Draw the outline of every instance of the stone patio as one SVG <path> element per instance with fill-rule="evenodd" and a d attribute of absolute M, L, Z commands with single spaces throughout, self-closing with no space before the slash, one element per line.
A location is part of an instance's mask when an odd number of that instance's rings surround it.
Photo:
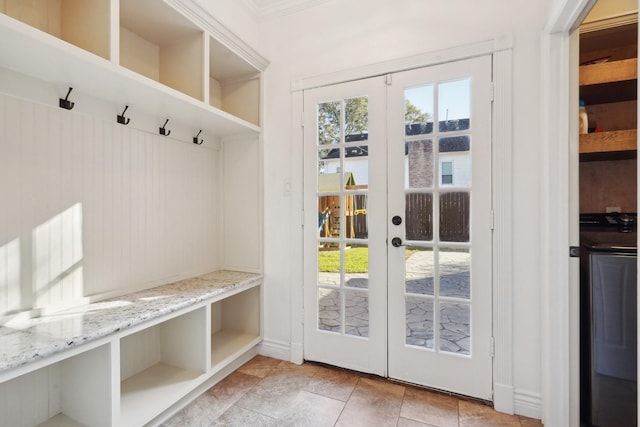
<path fill-rule="evenodd" d="M 440 344 L 440 351 L 470 355 L 470 305 L 464 302 L 470 298 L 470 284 L 469 252 L 440 252 L 440 296 L 457 298 L 462 301 L 449 301 L 440 303 L 440 322 L 439 326 Z M 406 297 L 406 344 L 434 349 L 433 315 L 434 311 L 434 300 L 429 297 L 434 295 L 433 253 L 429 251 L 420 251 L 411 255 L 406 263 L 406 292 L 416 295 Z M 347 288 L 345 290 L 345 334 L 355 336 L 368 337 L 369 327 L 368 295 L 366 291 L 368 284 L 367 273 L 363 274 L 347 274 L 345 278 Z M 328 331 L 341 332 L 340 290 L 320 287 L 319 304 L 319 329 Z M 319 273 L 320 285 L 340 285 L 340 275 L 337 273 Z"/>

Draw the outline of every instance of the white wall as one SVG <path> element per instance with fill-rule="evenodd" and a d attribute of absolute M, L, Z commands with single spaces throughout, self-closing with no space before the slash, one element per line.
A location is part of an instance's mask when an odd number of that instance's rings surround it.
<path fill-rule="evenodd" d="M 266 94 L 264 129 L 265 151 L 265 292 L 265 337 L 268 344 L 290 346 L 292 331 L 300 325 L 292 325 L 291 294 L 301 288 L 301 242 L 300 213 L 302 197 L 300 158 L 301 133 L 292 121 L 291 82 L 298 79 L 493 38 L 509 32 L 514 36 L 514 124 L 513 158 L 514 220 L 514 361 L 516 397 L 533 402 L 534 408 L 540 397 L 540 296 L 538 207 L 541 189 L 538 175 L 540 156 L 540 134 L 538 129 L 540 106 L 539 83 L 540 35 L 548 13 L 550 0 L 534 2 L 528 1 L 496 0 L 489 2 L 471 2 L 464 0 L 441 2 L 426 2 L 418 0 L 334 0 L 303 12 L 270 19 L 259 24 L 268 48 L 265 52 L 271 63 L 265 74 Z M 291 181 L 293 192 L 286 191 L 283 185 Z"/>
<path fill-rule="evenodd" d="M 171 137 L 158 136 L 155 122 L 131 112 L 132 123 L 127 127 L 116 123 L 117 107 L 92 99 L 90 95 L 73 91 L 72 97 L 77 106 L 70 112 L 56 106 L 58 87 L 0 70 L 0 264 L 0 315 L 31 309 L 50 310 L 87 301 L 89 297 L 97 298 L 161 284 L 220 268 L 219 217 L 220 151 L 204 146 L 196 146 L 187 139 L 174 139 L 173 135 L 185 135 L 177 124 Z M 136 129 L 136 124 L 152 121 L 150 129 Z M 35 89 L 48 96 L 32 101 Z M 10 92 L 17 96 L 5 95 L 1 92 Z"/>

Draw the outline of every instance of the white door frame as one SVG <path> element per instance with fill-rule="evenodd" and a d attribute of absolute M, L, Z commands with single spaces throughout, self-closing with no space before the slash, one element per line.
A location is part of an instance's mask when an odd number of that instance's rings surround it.
<path fill-rule="evenodd" d="M 303 109 L 303 90 L 370 77 L 490 54 L 493 55 L 493 79 L 494 89 L 492 149 L 493 163 L 493 201 L 495 225 L 493 243 L 493 335 L 495 340 L 494 367 L 493 371 L 494 407 L 499 411 L 514 414 L 513 355 L 513 342 L 512 205 L 512 59 L 513 37 L 509 34 L 494 39 L 390 61 L 383 62 L 339 72 L 292 81 L 292 134 L 295 140 L 302 141 L 303 135 L 300 119 Z M 303 276 L 301 268 L 292 272 L 292 283 L 298 283 L 291 295 L 292 328 L 290 351 L 290 360 L 295 363 L 303 362 Z M 302 144 L 295 144 L 293 155 L 300 159 L 298 169 L 302 167 Z M 291 242 L 296 247 L 303 247 L 300 237 Z M 303 265 L 301 252 L 299 262 L 292 264 Z M 299 176 L 303 176 L 302 170 L 296 170 Z M 304 187 L 303 182 L 299 190 L 301 195 Z"/>
<path fill-rule="evenodd" d="M 577 213 L 577 203 L 578 187 L 573 166 L 577 159 L 578 134 L 577 113 L 577 64 L 572 64 L 572 33 L 584 19 L 596 0 L 565 0 L 556 2 L 542 36 L 541 86 L 542 100 L 542 158 L 540 176 L 543 183 L 540 214 L 542 242 L 541 249 L 542 271 L 541 320 L 542 352 L 542 420 L 546 426 L 579 426 L 579 313 L 578 309 L 579 271 L 578 258 L 569 258 L 569 245 L 578 246 L 577 218 L 572 218 L 572 212 Z"/>

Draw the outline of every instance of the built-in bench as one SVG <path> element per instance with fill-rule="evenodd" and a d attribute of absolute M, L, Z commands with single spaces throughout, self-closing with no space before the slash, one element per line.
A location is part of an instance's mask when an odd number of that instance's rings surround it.
<path fill-rule="evenodd" d="M 262 275 L 233 271 L 218 271 L 146 290 L 32 319 L 9 322 L 0 328 L 0 425 L 13 426 L 58 425 L 117 426 L 155 424 L 165 419 L 182 405 L 256 354 L 256 346 L 262 339 L 261 321 Z"/>

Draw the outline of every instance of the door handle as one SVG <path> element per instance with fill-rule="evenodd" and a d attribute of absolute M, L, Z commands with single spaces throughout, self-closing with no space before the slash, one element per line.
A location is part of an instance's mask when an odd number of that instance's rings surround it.
<path fill-rule="evenodd" d="M 391 242 L 393 247 L 399 247 L 404 246 L 401 238 L 397 237 L 394 237 Z"/>

